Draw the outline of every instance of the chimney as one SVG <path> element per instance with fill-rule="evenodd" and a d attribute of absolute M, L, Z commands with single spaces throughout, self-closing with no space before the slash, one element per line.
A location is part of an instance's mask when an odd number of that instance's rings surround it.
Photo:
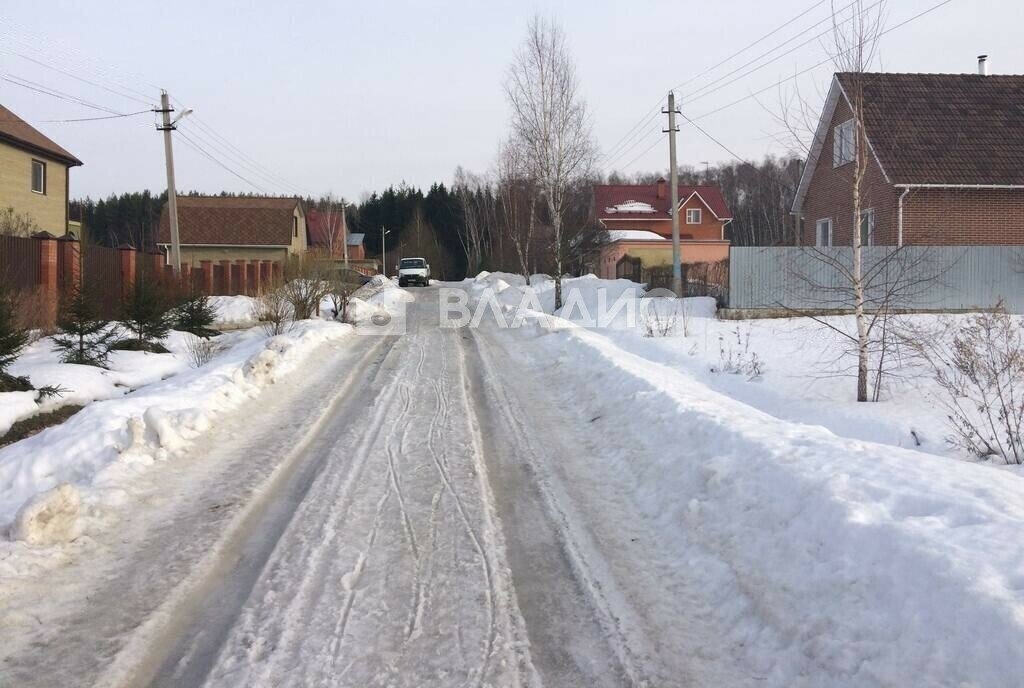
<path fill-rule="evenodd" d="M 661 177 L 656 181 L 657 187 L 657 198 L 662 199 L 666 198 L 667 190 L 667 183 L 665 178 Z"/>
<path fill-rule="evenodd" d="M 988 64 L 987 66 L 988 56 L 986 55 L 978 55 L 978 74 L 982 76 L 988 76 Z"/>

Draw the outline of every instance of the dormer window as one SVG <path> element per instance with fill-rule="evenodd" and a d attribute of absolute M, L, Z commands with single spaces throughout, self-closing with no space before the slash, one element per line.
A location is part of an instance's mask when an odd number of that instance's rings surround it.
<path fill-rule="evenodd" d="M 851 119 L 838 125 L 834 128 L 833 141 L 834 167 L 839 167 L 854 161 L 855 157 L 855 131 L 854 120 Z"/>

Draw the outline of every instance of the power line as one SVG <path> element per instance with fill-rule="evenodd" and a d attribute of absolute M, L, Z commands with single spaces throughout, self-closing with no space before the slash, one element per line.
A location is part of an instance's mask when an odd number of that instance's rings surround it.
<path fill-rule="evenodd" d="M 110 108 L 92 103 L 63 92 L 33 81 L 28 80 L 13 74 L 8 73 L 5 75 L 0 75 L 0 79 L 21 87 L 57 98 L 63 100 L 76 103 L 85 107 L 115 115 L 120 115 L 124 114 Z"/>
<path fill-rule="evenodd" d="M 833 27 L 819 33 L 765 62 L 724 83 L 720 83 L 725 79 L 753 64 L 762 58 L 767 56 L 798 37 L 792 38 L 751 60 L 722 76 L 684 96 L 685 101 L 690 102 L 703 98 L 728 86 L 756 72 L 814 42 L 833 31 Z M 885 0 L 878 0 L 867 7 L 864 12 L 882 4 Z M 842 12 L 850 7 L 849 5 L 830 17 L 833 21 Z M 715 84 L 721 84 L 714 88 Z"/>
<path fill-rule="evenodd" d="M 760 37 L 713 66 L 679 84 L 676 88 L 686 85 L 724 64 L 792 24 L 827 2 L 829 0 L 820 0 L 808 8 L 770 32 Z M 601 156 L 605 161 L 611 161 L 620 147 L 628 139 L 632 139 L 635 131 L 649 121 L 651 114 L 660 114 L 661 101 L 660 97 L 655 105 L 645 114 L 609 149 L 608 153 Z M 618 158 L 632 147 L 627 146 L 619 152 Z"/>
<path fill-rule="evenodd" d="M 211 161 L 241 180 L 265 194 L 270 195 L 270 192 L 237 172 L 212 155 L 196 142 L 192 140 L 189 136 L 178 128 L 178 133 L 184 143 Z"/>
<path fill-rule="evenodd" d="M 657 145 L 662 142 L 661 135 L 653 141 L 653 142 L 638 155 L 623 166 L 623 170 L 624 169 L 628 168 L 653 149 Z"/>
<path fill-rule="evenodd" d="M 676 85 L 674 88 L 680 88 L 713 71 L 763 41 L 789 26 L 830 0 L 821 0 L 811 6 L 783 24 L 727 57 L 713 66 L 694 76 Z"/>
<path fill-rule="evenodd" d="M 92 86 L 99 88 L 117 96 L 148 105 L 152 103 L 151 99 L 144 99 L 131 95 L 126 94 L 120 91 L 103 85 L 42 61 L 20 53 L 6 49 L 0 48 L 3 51 L 45 68 L 59 73 Z"/>
<path fill-rule="evenodd" d="M 693 121 L 684 114 L 680 113 L 687 122 L 692 125 L 702 134 L 716 144 L 739 162 L 747 164 L 751 164 L 748 160 L 744 159 L 734 152 L 718 139 L 708 132 L 695 122 Z"/>
<path fill-rule="evenodd" d="M 151 113 L 153 112 L 152 108 L 135 112 L 102 116 L 85 118 L 65 119 L 61 119 L 41 120 L 41 122 L 48 123 L 65 123 L 91 121 L 104 120 L 135 116 L 140 114 Z"/>
<path fill-rule="evenodd" d="M 839 55 L 844 55 L 862 46 L 869 39 L 866 39 L 846 50 L 841 52 L 836 56 L 830 56 L 823 60 L 788 77 L 782 79 L 768 86 L 753 92 L 743 97 L 690 119 L 695 120 L 703 119 L 747 100 L 754 98 L 764 92 L 777 87 L 834 60 Z M 954 0 L 941 0 L 943 1 L 877 34 L 871 39 L 877 39 L 948 4 Z"/>

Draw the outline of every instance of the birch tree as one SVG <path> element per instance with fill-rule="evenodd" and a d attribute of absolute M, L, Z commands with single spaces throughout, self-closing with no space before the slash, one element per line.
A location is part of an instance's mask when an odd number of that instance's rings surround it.
<path fill-rule="evenodd" d="M 535 180 L 529 174 L 523 149 L 518 139 L 512 138 L 503 145 L 499 152 L 497 164 L 497 193 L 503 231 L 512 244 L 518 260 L 520 272 L 528 279 L 530 274 L 529 266 L 531 245 L 537 223 L 536 210 L 537 192 Z"/>
<path fill-rule="evenodd" d="M 555 257 L 555 309 L 562 307 L 562 278 L 565 248 L 563 228 L 564 213 L 570 188 L 574 181 L 586 177 L 594 164 L 596 152 L 586 105 L 579 91 L 579 80 L 561 28 L 551 20 L 535 15 L 528 25 L 527 35 L 510 66 L 505 88 L 511 110 L 512 137 L 522 149 L 527 168 L 536 181 L 550 217 Z"/>

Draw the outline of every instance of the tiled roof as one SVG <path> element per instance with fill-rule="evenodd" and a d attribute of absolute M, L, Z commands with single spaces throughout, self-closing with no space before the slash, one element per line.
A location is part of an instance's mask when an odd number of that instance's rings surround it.
<path fill-rule="evenodd" d="M 1024 184 L 1024 75 L 932 74 L 901 74 L 871 73 L 862 75 L 865 110 L 864 117 L 867 136 L 887 175 L 893 184 Z M 845 92 L 850 96 L 856 74 L 842 73 L 836 75 Z"/>
<path fill-rule="evenodd" d="M 343 247 L 341 240 L 346 231 L 342 210 L 334 213 L 325 213 L 310 208 L 306 214 L 308 245 L 312 248 L 325 249 L 330 245 L 329 236 L 333 233 L 337 240 L 334 244 L 334 253 L 339 256 L 343 254 Z"/>
<path fill-rule="evenodd" d="M 667 188 L 663 198 L 658 198 L 658 184 L 648 185 L 594 185 L 595 207 L 599 218 L 610 218 L 626 220 L 633 219 L 649 220 L 660 217 L 670 217 L 671 205 L 670 195 Z M 718 219 L 722 220 L 731 218 L 731 214 L 719 188 L 715 186 L 696 186 L 678 185 L 678 201 L 683 202 L 696 191 Z M 649 211 L 636 212 L 636 209 L 644 207 L 638 204 L 646 204 L 654 208 L 654 214 Z M 618 206 L 625 206 L 622 211 L 611 213 L 606 210 Z"/>
<path fill-rule="evenodd" d="M 300 200 L 293 198 L 178 196 L 177 201 L 179 233 L 181 244 L 224 245 L 236 246 L 257 245 L 282 246 L 291 244 L 293 232 L 293 213 Z M 161 214 L 157 243 L 166 244 L 170 241 L 168 205 L 165 204 Z"/>
<path fill-rule="evenodd" d="M 6 108 L 0 105 L 0 140 L 25 148 L 56 159 L 73 166 L 83 165 L 81 161 Z"/>

